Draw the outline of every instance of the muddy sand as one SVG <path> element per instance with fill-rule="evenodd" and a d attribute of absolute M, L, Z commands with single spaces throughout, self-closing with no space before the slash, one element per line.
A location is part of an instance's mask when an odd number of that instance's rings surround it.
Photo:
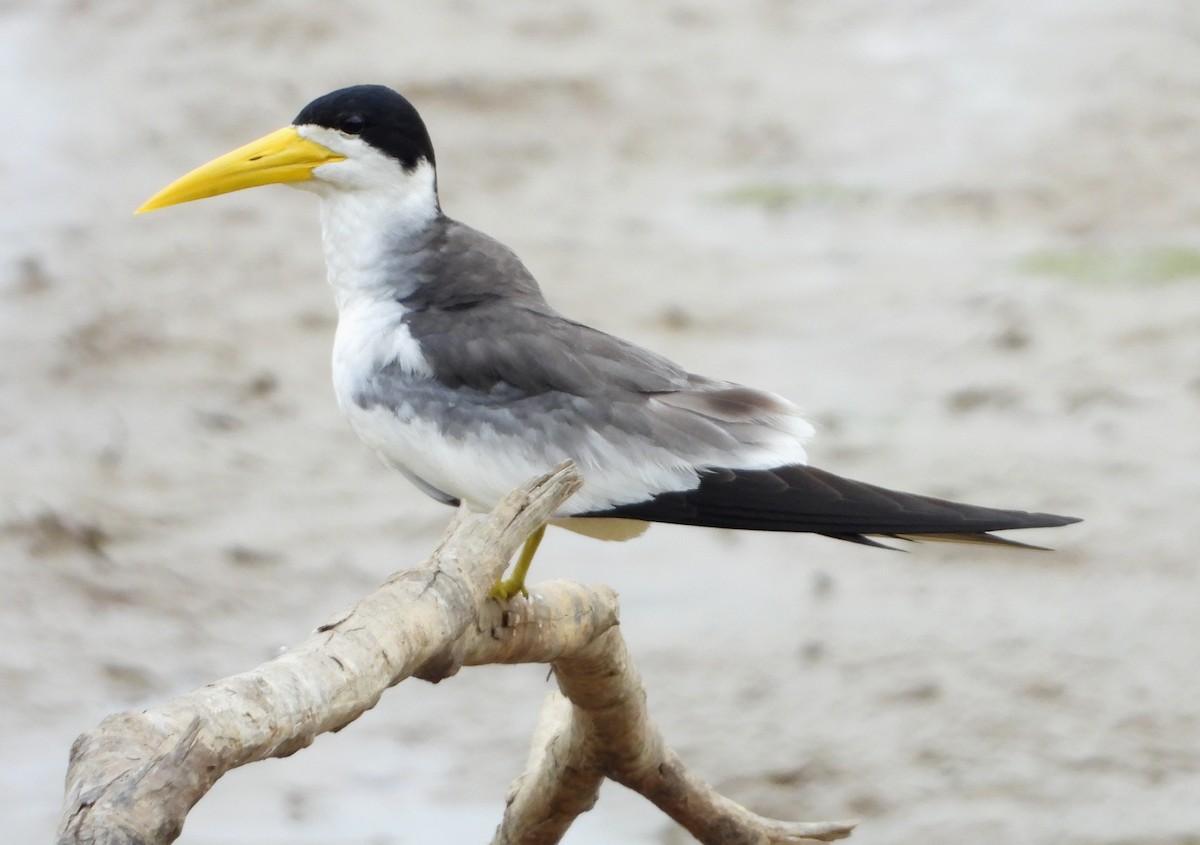
<path fill-rule="evenodd" d="M 0 159 L 0 639 L 0 828 L 7 843 L 50 840 L 71 739 L 113 710 L 148 706 L 264 660 L 433 546 L 450 513 L 380 466 L 340 419 L 328 380 L 333 319 L 313 198 L 278 186 L 134 218 L 131 209 L 176 175 L 287 122 L 310 98 L 347 83 L 384 82 L 408 94 L 428 120 L 438 152 L 444 208 L 517 249 L 564 313 L 665 352 L 694 370 L 772 389 L 802 403 L 819 427 L 812 463 L 852 477 L 966 501 L 1077 514 L 1088 521 L 1035 538 L 1058 549 L 1041 555 L 926 545 L 898 555 L 822 539 L 657 527 L 635 544 L 600 544 L 559 531 L 548 536 L 533 575 L 607 582 L 622 594 L 623 626 L 664 733 L 699 772 L 756 810 L 789 817 L 862 819 L 855 843 L 1177 845 L 1200 840 L 1200 113 L 1200 6 L 1189 0 L 687 2 L 347 4 L 14 1 L 0 5 L 0 86 L 7 130 Z M 181 841 L 201 845 L 487 842 L 548 684 L 540 666 L 469 670 L 438 687 L 406 682 L 357 724 L 295 756 L 234 772 L 193 812 Z M 610 786 L 567 843 L 683 843 L 647 803 Z"/>

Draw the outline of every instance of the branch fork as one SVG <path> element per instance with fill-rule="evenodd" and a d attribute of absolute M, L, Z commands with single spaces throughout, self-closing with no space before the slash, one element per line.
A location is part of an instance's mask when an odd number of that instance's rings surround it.
<path fill-rule="evenodd" d="M 608 777 L 644 795 L 706 845 L 757 845 L 838 839 L 850 835 L 853 822 L 786 823 L 759 817 L 726 798 L 688 771 L 649 720 L 641 681 L 619 633 L 617 597 L 610 588 L 557 581 L 535 585 L 528 596 L 500 604 L 486 597 L 519 545 L 582 485 L 577 471 L 568 462 L 511 493 L 488 515 L 459 511 L 431 556 L 418 568 L 393 575 L 375 591 L 320 626 L 309 638 L 275 659 L 148 710 L 111 715 L 72 744 L 58 844 L 165 845 L 178 837 L 188 812 L 223 774 L 240 765 L 299 752 L 321 733 L 339 730 L 373 707 L 388 688 L 412 676 L 437 683 L 467 666 L 500 663 L 550 662 L 561 691 L 546 696 L 525 771 L 515 780 L 492 845 L 558 843 L 576 817 L 594 805 L 602 781 Z"/>

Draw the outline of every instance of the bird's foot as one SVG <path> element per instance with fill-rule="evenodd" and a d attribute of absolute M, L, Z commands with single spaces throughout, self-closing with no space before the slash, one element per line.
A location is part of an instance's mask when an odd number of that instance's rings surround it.
<path fill-rule="evenodd" d="M 489 597 L 501 602 L 505 602 L 519 594 L 525 597 L 529 595 L 523 579 L 515 576 L 510 578 L 498 580 L 489 590 Z"/>
<path fill-rule="evenodd" d="M 488 592 L 490 597 L 502 602 L 507 601 L 518 594 L 528 597 L 525 581 L 531 563 L 545 531 L 545 525 L 542 525 L 531 534 L 524 543 L 520 557 L 515 565 L 509 578 L 498 580 Z"/>

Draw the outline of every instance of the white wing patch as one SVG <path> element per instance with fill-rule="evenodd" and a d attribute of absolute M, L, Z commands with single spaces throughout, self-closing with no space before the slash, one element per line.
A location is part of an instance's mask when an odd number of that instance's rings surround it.
<path fill-rule="evenodd" d="M 690 376 L 692 388 L 653 396 L 651 402 L 696 414 L 724 430 L 738 442 L 740 448 L 695 458 L 697 465 L 735 469 L 768 469 L 786 465 L 808 463 L 804 446 L 816 431 L 797 406 L 777 394 L 698 376 Z"/>

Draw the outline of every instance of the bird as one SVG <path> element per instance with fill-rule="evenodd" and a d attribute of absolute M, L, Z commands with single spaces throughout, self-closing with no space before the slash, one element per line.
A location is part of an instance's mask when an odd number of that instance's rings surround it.
<path fill-rule="evenodd" d="M 336 401 L 355 432 L 388 465 L 439 502 L 486 512 L 512 489 L 568 459 L 576 463 L 583 487 L 554 514 L 553 523 L 604 539 L 631 539 L 654 523 L 816 534 L 851 542 L 891 547 L 880 540 L 933 540 L 1041 548 L 991 534 L 1000 530 L 1057 527 L 1080 521 L 1070 516 L 983 507 L 883 488 L 810 466 L 805 449 L 815 430 L 792 401 L 770 392 L 691 372 L 660 354 L 568 318 L 549 306 L 536 280 L 512 249 L 443 213 L 438 194 L 435 152 L 426 124 L 410 101 L 385 85 L 355 85 L 321 96 L 303 107 L 291 124 L 197 168 L 150 197 L 137 213 L 257 186 L 281 182 L 319 196 L 323 252 L 339 315 L 331 360 Z M 498 581 L 490 593 L 501 601 L 526 592 L 525 578 L 545 528 L 528 536 L 509 578 Z"/>

